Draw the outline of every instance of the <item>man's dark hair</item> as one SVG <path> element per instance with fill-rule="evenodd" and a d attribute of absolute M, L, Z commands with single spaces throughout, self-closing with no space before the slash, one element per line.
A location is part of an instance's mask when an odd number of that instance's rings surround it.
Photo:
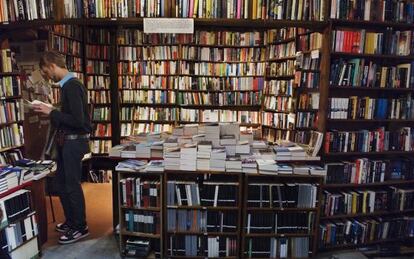
<path fill-rule="evenodd" d="M 49 66 L 52 64 L 57 64 L 55 65 L 61 68 L 66 68 L 66 63 L 65 56 L 59 53 L 51 51 L 44 52 L 39 62 L 39 67 L 42 68 L 48 66 Z"/>

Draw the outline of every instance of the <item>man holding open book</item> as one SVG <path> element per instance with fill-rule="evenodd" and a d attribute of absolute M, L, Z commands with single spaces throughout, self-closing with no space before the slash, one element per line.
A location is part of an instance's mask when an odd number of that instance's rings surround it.
<path fill-rule="evenodd" d="M 56 140 L 58 147 L 56 185 L 64 212 L 66 220 L 55 227 L 57 231 L 64 234 L 59 238 L 59 243 L 63 244 L 67 244 L 75 242 L 89 235 L 88 227 L 86 223 L 85 206 L 85 202 L 81 184 L 81 161 L 83 157 L 89 150 L 89 134 L 91 130 L 91 124 L 87 100 L 87 93 L 84 86 L 66 67 L 64 56 L 54 52 L 46 52 L 41 58 L 39 64 L 42 74 L 46 79 L 50 79 L 61 86 L 60 110 L 56 109 L 50 105 L 40 102 L 33 102 L 33 110 L 50 116 L 51 123 L 58 130 L 56 136 Z"/>

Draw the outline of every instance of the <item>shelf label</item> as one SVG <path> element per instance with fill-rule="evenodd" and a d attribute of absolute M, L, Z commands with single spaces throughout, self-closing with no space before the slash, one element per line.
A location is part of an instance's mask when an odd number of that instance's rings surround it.
<path fill-rule="evenodd" d="M 144 33 L 175 33 L 190 34 L 194 33 L 194 18 L 144 18 L 143 23 Z"/>

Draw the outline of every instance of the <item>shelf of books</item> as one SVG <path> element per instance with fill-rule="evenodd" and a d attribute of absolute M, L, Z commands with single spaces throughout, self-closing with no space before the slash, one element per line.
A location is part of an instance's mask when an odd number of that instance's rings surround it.
<path fill-rule="evenodd" d="M 152 254 L 156 258 L 162 258 L 165 240 L 163 239 L 164 227 L 162 211 L 164 197 L 163 182 L 163 174 L 154 172 L 146 173 L 133 172 L 121 169 L 116 171 L 118 175 L 119 211 L 119 222 L 120 232 L 119 239 L 121 252 L 124 256 L 145 257 Z"/>
<path fill-rule="evenodd" d="M 65 56 L 67 69 L 75 75 L 80 81 L 84 82 L 83 63 L 83 54 L 81 46 L 82 42 L 82 28 L 79 26 L 69 25 L 65 25 L 54 25 L 50 26 L 49 39 L 49 49 L 60 53 Z M 55 105 L 59 102 L 60 98 L 60 86 L 56 85 L 52 85 L 51 90 L 52 101 Z"/>
<path fill-rule="evenodd" d="M 244 214 L 243 233 L 243 258 L 301 258 L 314 257 L 316 253 L 317 236 L 318 234 L 317 230 L 320 205 L 319 199 L 320 189 L 323 179 L 322 177 L 312 176 L 287 175 L 287 177 L 281 177 L 279 172 L 279 176 L 265 175 L 256 175 L 246 174 L 244 184 L 244 203 L 242 216 Z"/>
<path fill-rule="evenodd" d="M 0 43 L 0 161 L 6 163 L 13 159 L 14 155 L 18 153 L 21 154 L 21 150 L 24 146 L 23 127 L 23 121 L 24 117 L 22 100 L 21 96 L 22 82 L 14 56 L 14 54 L 8 47 L 8 41 L 4 41 Z"/>
<path fill-rule="evenodd" d="M 414 54 L 412 14 L 400 11 L 412 7 L 412 3 L 397 3 L 385 0 L 384 5 L 374 6 L 373 1 L 367 1 L 361 5 L 343 9 L 348 4 L 332 0 L 330 15 L 332 19 L 330 65 L 325 142 L 323 155 L 327 169 L 326 183 L 323 187 L 322 206 L 319 231 L 319 250 L 357 247 L 397 242 L 410 238 L 413 211 L 411 205 L 411 193 L 410 182 L 413 178 L 412 145 L 413 141 L 412 124 L 414 107 L 411 94 L 414 88 L 413 71 Z"/>
<path fill-rule="evenodd" d="M 185 80 L 180 74 L 180 63 L 179 58 L 180 48 L 180 44 L 188 41 L 189 37 L 185 35 L 163 34 L 144 34 L 142 30 L 132 29 L 123 29 L 118 31 L 117 43 L 118 49 L 118 86 L 121 103 L 120 117 L 121 123 L 121 137 L 146 132 L 156 132 L 171 131 L 173 126 L 178 119 L 178 109 L 176 106 L 176 85 Z"/>
<path fill-rule="evenodd" d="M 267 62 L 265 88 L 263 102 L 262 125 L 264 136 L 270 141 L 283 140 L 281 139 L 289 140 L 293 139 L 294 132 L 295 116 L 294 110 L 295 106 L 294 85 L 295 61 L 296 57 L 296 47 L 297 28 L 287 28 L 285 29 L 275 29 L 267 31 L 267 38 L 265 39 L 267 48 Z"/>
<path fill-rule="evenodd" d="M 0 223 L 0 239 L 1 249 L 12 258 L 31 258 L 39 256 L 38 237 L 38 229 L 35 210 L 34 212 L 32 208 L 30 191 L 24 189 L 20 189 L 0 199 L 0 207 L 3 215 L 3 219 Z"/>
<path fill-rule="evenodd" d="M 240 234 L 242 191 L 242 174 L 220 173 L 211 174 L 207 171 L 192 174 L 185 171 L 169 171 L 165 173 L 166 181 L 166 251 L 169 258 L 238 258 L 240 250 L 239 236 Z"/>
<path fill-rule="evenodd" d="M 93 125 L 91 141 L 91 150 L 94 155 L 104 155 L 109 153 L 109 149 L 112 145 L 111 103 L 110 89 L 111 85 L 110 74 L 110 63 L 111 37 L 109 29 L 89 27 L 84 30 L 86 30 L 85 58 L 86 66 L 86 82 L 85 84 L 88 90 L 88 99 L 92 116 L 92 125 Z"/>

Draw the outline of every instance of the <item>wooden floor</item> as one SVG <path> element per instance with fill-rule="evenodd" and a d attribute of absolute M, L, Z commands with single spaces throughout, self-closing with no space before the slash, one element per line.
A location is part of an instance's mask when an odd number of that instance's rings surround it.
<path fill-rule="evenodd" d="M 95 183 L 83 183 L 83 187 L 86 203 L 86 210 L 87 222 L 90 233 L 89 239 L 99 238 L 112 233 L 112 186 L 108 183 L 103 184 Z M 46 202 L 47 203 L 48 217 L 48 240 L 43 247 L 44 248 L 58 244 L 58 240 L 61 234 L 54 230 L 56 224 L 64 221 L 63 210 L 58 197 L 52 197 L 56 220 L 55 224 L 52 221 L 52 214 L 48 196 Z"/>

